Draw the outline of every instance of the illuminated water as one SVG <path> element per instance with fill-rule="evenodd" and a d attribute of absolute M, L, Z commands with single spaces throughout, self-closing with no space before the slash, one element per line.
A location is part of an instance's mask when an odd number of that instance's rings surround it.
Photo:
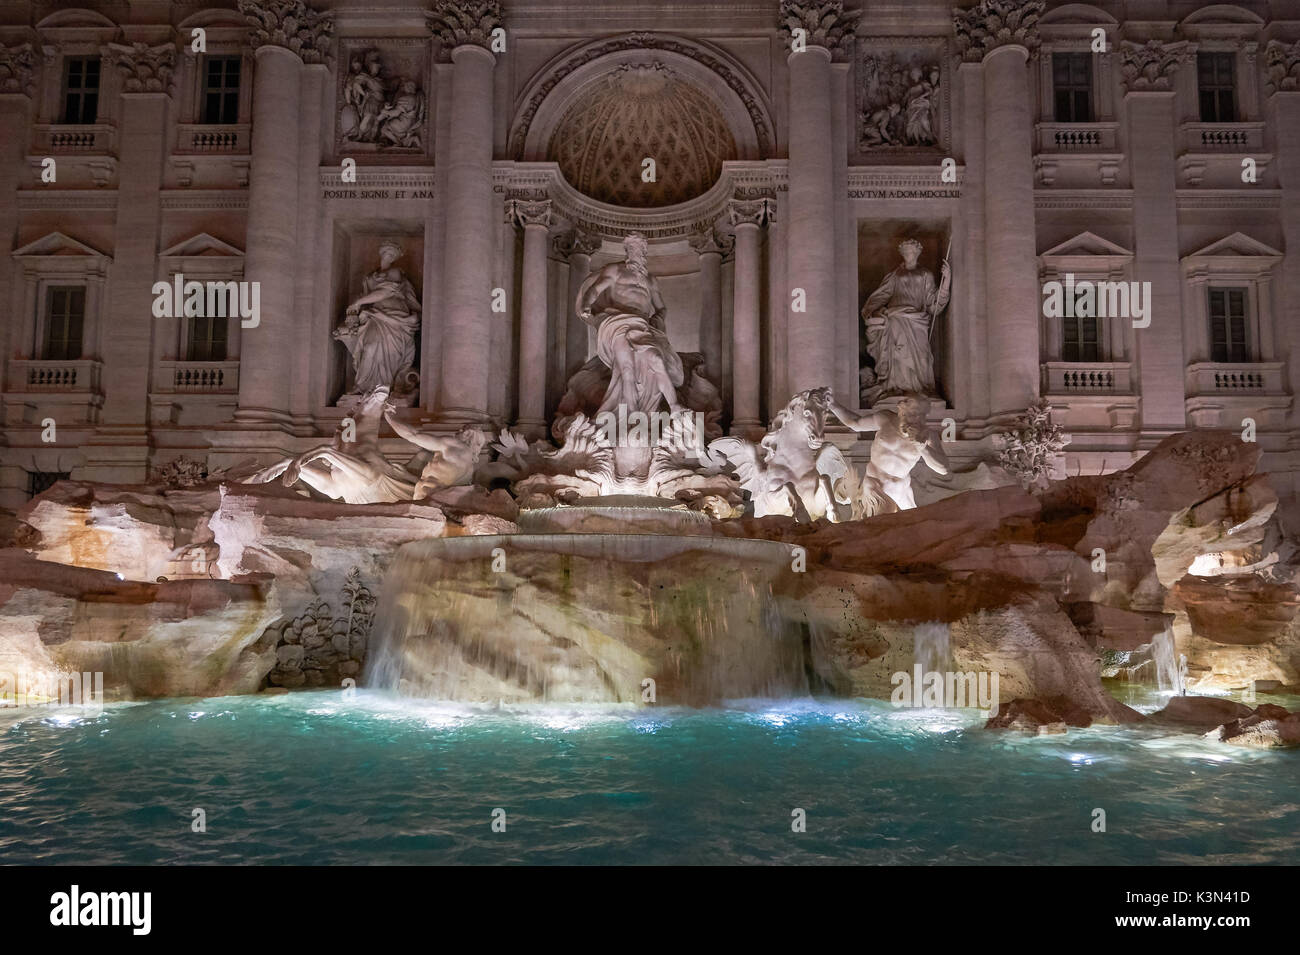
<path fill-rule="evenodd" d="M 0 711 L 0 863 L 748 863 L 752 862 L 1162 864 L 1300 863 L 1300 753 L 1260 753 L 1147 730 L 1084 730 L 1038 738 L 980 731 L 976 712 L 898 711 L 883 703 L 750 702 L 727 709 L 697 710 L 605 706 L 474 709 L 362 693 L 346 701 L 337 690 L 296 694 L 114 705 L 93 719 L 66 722 L 45 713 L 16 723 L 13 711 Z M 791 832 L 792 809 L 807 812 L 807 832 Z M 207 833 L 190 831 L 195 807 L 206 811 Z M 1107 832 L 1092 832 L 1093 808 L 1106 810 Z M 505 809 L 506 832 L 490 829 L 495 808 Z"/>

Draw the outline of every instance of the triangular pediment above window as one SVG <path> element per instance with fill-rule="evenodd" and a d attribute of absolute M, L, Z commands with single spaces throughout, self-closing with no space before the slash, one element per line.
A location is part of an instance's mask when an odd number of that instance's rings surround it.
<path fill-rule="evenodd" d="M 1281 252 L 1240 232 L 1235 232 L 1186 257 L 1188 259 L 1214 257 L 1258 257 L 1281 258 Z"/>
<path fill-rule="evenodd" d="M 1111 256 L 1132 257 L 1132 252 L 1089 231 L 1085 231 L 1059 244 L 1041 254 L 1044 259 L 1051 257 L 1098 256 Z"/>
<path fill-rule="evenodd" d="M 176 244 L 160 253 L 161 257 L 183 257 L 187 258 L 204 257 L 211 257 L 244 256 L 243 251 L 204 232 L 195 235 Z"/>
<path fill-rule="evenodd" d="M 55 231 L 12 252 L 13 257 L 89 256 L 100 258 L 107 258 L 103 253 L 61 232 Z"/>

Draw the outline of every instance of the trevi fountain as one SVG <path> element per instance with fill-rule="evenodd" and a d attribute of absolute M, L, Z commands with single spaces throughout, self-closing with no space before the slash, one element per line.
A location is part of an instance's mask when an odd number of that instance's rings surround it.
<path fill-rule="evenodd" d="M 253 126 L 230 126 L 235 157 L 149 144 L 149 123 L 172 110 L 186 138 L 226 128 L 193 112 L 220 102 L 222 77 L 158 30 L 106 48 L 116 155 L 96 167 L 93 144 L 58 158 L 62 206 L 23 180 L 6 231 L 19 235 L 7 288 L 41 314 L 30 342 L 15 317 L 5 422 L 3 470 L 48 475 L 0 513 L 0 861 L 57 863 L 664 862 L 1295 863 L 1300 733 L 1300 560 L 1282 298 L 1249 311 L 1247 350 L 1183 367 L 1177 254 L 1159 215 L 1202 217 L 1195 183 L 1167 184 L 1167 207 L 1141 206 L 1145 165 L 1092 166 L 1087 156 L 1157 148 L 1141 131 L 1196 74 L 1177 42 L 1244 37 L 1254 15 L 1121 25 L 1092 6 L 985 0 L 906 32 L 907 14 L 837 1 L 742 4 L 736 31 L 702 7 L 705 42 L 624 9 L 556 41 L 542 15 L 568 4 L 453 0 L 405 4 L 392 22 L 365 4 L 240 0 L 173 25 L 175 38 L 205 26 L 210 49 L 257 73 L 228 89 Z M 1182 260 L 1187 287 L 1208 298 L 1206 349 L 1233 348 L 1236 300 L 1213 283 L 1298 294 L 1294 260 L 1297 144 L 1267 174 L 1291 221 L 1250 235 L 1257 207 L 1196 227 Z M 1109 88 L 1085 151 L 1051 152 L 1067 124 L 1032 126 L 1024 81 L 1065 84 L 1038 50 L 1078 50 L 1094 18 L 1123 49 L 1092 68 L 1119 91 L 1133 129 L 1116 144 Z M 35 89 L 42 63 L 27 34 L 75 53 L 112 22 L 93 4 L 0 28 L 2 97 L 29 104 L 40 145 L 63 130 Z M 1038 285 L 1067 271 L 1153 278 L 1153 322 L 1041 318 Z M 259 283 L 260 313 L 213 334 L 201 311 L 133 326 L 154 272 Z M 1267 33 L 1258 44 L 1272 110 L 1296 112 L 1296 46 Z M 80 175 L 111 177 L 118 232 L 53 224 L 61 208 L 101 209 L 74 185 Z M 164 187 L 132 191 L 130 163 L 167 154 Z M 1117 176 L 1132 187 L 1134 227 L 1108 230 L 1120 201 L 1100 197 Z M 1077 223 L 1095 202 L 1100 225 L 1059 228 L 1035 247 L 1034 215 Z M 193 239 L 156 227 L 196 208 L 212 223 Z M 133 359 L 166 370 L 130 403 Z M 1214 403 L 1208 390 L 1235 375 L 1250 383 Z M 640 156 L 660 146 L 659 179 L 644 177 Z M 1211 155 L 1195 173 L 1228 194 Z M 46 416 L 73 438 L 37 439 Z M 954 153 L 965 180 L 942 179 Z"/>

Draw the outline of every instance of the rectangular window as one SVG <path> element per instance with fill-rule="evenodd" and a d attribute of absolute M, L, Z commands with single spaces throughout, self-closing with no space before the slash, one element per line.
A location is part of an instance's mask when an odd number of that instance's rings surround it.
<path fill-rule="evenodd" d="M 186 361 L 213 362 L 225 361 L 227 357 L 227 335 L 228 319 L 223 316 L 191 316 L 189 320 Z"/>
<path fill-rule="evenodd" d="M 1094 121 L 1092 105 L 1092 56 L 1088 53 L 1058 53 L 1052 53 L 1053 81 L 1055 104 L 1055 121 L 1059 123 L 1088 123 Z"/>
<path fill-rule="evenodd" d="M 1225 123 L 1236 122 L 1234 71 L 1234 54 L 1227 52 L 1211 52 L 1197 54 L 1199 100 L 1201 121 L 1209 123 Z"/>
<path fill-rule="evenodd" d="M 82 341 L 85 312 L 85 288 L 81 286 L 57 286 L 47 289 L 45 320 L 41 359 L 54 361 L 80 360 L 82 353 Z"/>
<path fill-rule="evenodd" d="M 100 80 L 100 59 L 96 57 L 70 57 L 65 60 L 64 106 L 63 123 L 82 125 L 96 123 Z"/>
<path fill-rule="evenodd" d="M 1209 310 L 1211 330 L 1211 360 L 1215 362 L 1234 363 L 1243 363 L 1250 361 L 1246 337 L 1247 319 L 1246 315 L 1247 291 L 1243 288 L 1211 288 L 1209 292 Z"/>
<path fill-rule="evenodd" d="M 1074 316 L 1063 316 L 1062 360 L 1066 362 L 1095 362 L 1101 360 L 1098 319 L 1094 316 L 1079 316 L 1077 307 Z"/>
<path fill-rule="evenodd" d="M 27 498 L 32 498 L 47 490 L 60 480 L 70 480 L 70 472 L 60 472 L 28 471 L 27 476 Z"/>
<path fill-rule="evenodd" d="M 202 94 L 202 123 L 213 125 L 237 124 L 241 59 L 237 56 L 209 56 L 204 59 Z"/>

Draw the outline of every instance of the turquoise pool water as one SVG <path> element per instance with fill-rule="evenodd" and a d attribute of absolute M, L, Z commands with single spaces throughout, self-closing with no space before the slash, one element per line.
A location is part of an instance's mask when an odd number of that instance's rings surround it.
<path fill-rule="evenodd" d="M 981 731 L 975 711 L 901 711 L 877 702 L 750 701 L 716 710 L 538 706 L 501 710 L 430 704 L 361 691 L 347 700 L 336 690 L 283 695 L 117 704 L 90 718 L 0 710 L 0 863 L 788 863 L 1151 864 L 1300 863 L 1300 753 L 1260 753 L 1147 730 L 1092 729 L 1038 738 Z M 1092 832 L 1093 809 L 1106 810 L 1106 833 Z M 794 809 L 806 810 L 807 832 L 792 832 Z M 206 813 L 206 833 L 191 832 L 196 807 Z M 492 831 L 494 809 L 505 810 L 505 832 Z"/>

